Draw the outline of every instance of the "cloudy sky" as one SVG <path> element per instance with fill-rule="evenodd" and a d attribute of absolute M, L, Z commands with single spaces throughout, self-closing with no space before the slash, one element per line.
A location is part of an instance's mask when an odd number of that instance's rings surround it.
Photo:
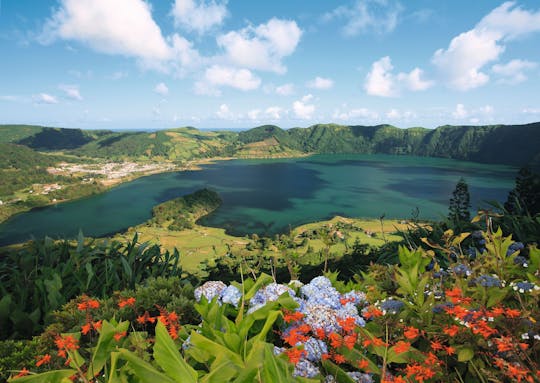
<path fill-rule="evenodd" d="M 189 125 L 204 129 L 241 129 L 269 123 L 286 128 L 330 122 L 359 125 L 389 123 L 400 127 L 531 122 L 540 120 L 540 2 L 536 0 L 503 1 L 438 0 L 357 0 L 347 1 L 313 0 L 276 1 L 216 0 L 0 0 L 0 123 L 22 123 L 81 128 L 144 129 L 167 128 Z"/>

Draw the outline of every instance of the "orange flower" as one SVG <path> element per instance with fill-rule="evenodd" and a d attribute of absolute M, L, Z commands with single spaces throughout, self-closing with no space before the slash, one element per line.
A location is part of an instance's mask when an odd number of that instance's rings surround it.
<path fill-rule="evenodd" d="M 376 337 L 372 339 L 373 345 L 377 347 L 380 346 L 386 346 L 386 343 L 381 339 Z"/>
<path fill-rule="evenodd" d="M 50 363 L 51 359 L 51 355 L 50 354 L 46 354 L 36 362 L 36 366 L 39 367 L 44 364 L 46 364 Z"/>
<path fill-rule="evenodd" d="M 283 337 L 284 341 L 290 345 L 293 346 L 300 342 L 305 342 L 308 338 L 302 332 L 299 328 L 292 328 L 287 335 Z"/>
<path fill-rule="evenodd" d="M 513 348 L 513 342 L 511 337 L 500 337 L 502 338 L 494 339 L 498 352 L 502 352 L 511 351 Z"/>
<path fill-rule="evenodd" d="M 491 316 L 496 317 L 503 315 L 505 312 L 504 308 L 498 307 L 494 307 L 493 309 L 492 307 L 490 314 Z"/>
<path fill-rule="evenodd" d="M 396 343 L 396 344 L 394 347 L 394 351 L 398 354 L 400 354 L 409 351 L 411 344 L 408 342 L 400 341 Z"/>
<path fill-rule="evenodd" d="M 27 375 L 31 372 L 28 369 L 24 368 L 18 373 L 18 374 L 14 376 L 14 379 L 22 377 Z"/>
<path fill-rule="evenodd" d="M 335 348 L 336 348 L 340 347 L 343 343 L 341 336 L 336 333 L 332 332 L 333 333 L 330 333 L 328 337 L 330 341 L 331 346 Z"/>
<path fill-rule="evenodd" d="M 446 354 L 447 353 L 450 357 L 450 355 L 454 355 L 455 353 L 455 348 L 452 347 L 452 346 L 449 346 L 445 347 Z"/>
<path fill-rule="evenodd" d="M 83 335 L 87 335 L 91 330 L 92 326 L 91 323 L 87 323 L 81 327 L 81 332 Z"/>
<path fill-rule="evenodd" d="M 337 364 L 341 364 L 346 362 L 346 359 L 343 355 L 339 354 L 335 354 L 333 359 Z"/>
<path fill-rule="evenodd" d="M 368 366 L 369 368 L 369 362 L 365 359 L 363 359 L 358 362 L 358 367 L 363 370 L 367 370 Z"/>
<path fill-rule="evenodd" d="M 102 325 L 102 320 L 98 320 L 100 321 L 97 321 L 93 323 L 92 324 L 93 328 L 97 331 L 101 329 Z"/>
<path fill-rule="evenodd" d="M 409 326 L 410 327 L 406 327 L 406 329 L 404 332 L 404 336 L 408 339 L 413 339 L 417 338 L 420 334 L 420 332 L 417 328 Z"/>
<path fill-rule="evenodd" d="M 167 317 L 167 318 L 170 324 L 172 322 L 177 322 L 179 319 L 178 315 L 174 311 L 170 313 L 169 313 Z"/>
<path fill-rule="evenodd" d="M 366 312 L 363 313 L 363 315 L 366 319 L 370 319 L 375 317 L 379 317 L 383 315 L 383 313 L 381 310 L 374 306 L 369 306 L 366 311 Z"/>
<path fill-rule="evenodd" d="M 99 308 L 100 304 L 99 301 L 98 301 L 94 299 L 91 299 L 87 301 L 88 308 L 91 309 L 95 309 Z"/>
<path fill-rule="evenodd" d="M 356 343 L 358 335 L 355 333 L 352 334 L 343 336 L 345 337 L 343 339 L 343 344 L 350 350 L 353 348 Z"/>
<path fill-rule="evenodd" d="M 113 337 L 118 342 L 124 337 L 127 335 L 127 332 L 125 331 L 121 332 L 116 333 Z"/>
<path fill-rule="evenodd" d="M 154 323 L 156 319 L 156 318 L 150 316 L 149 312 L 147 311 L 145 311 L 145 313 L 137 318 L 137 322 L 140 324 L 145 324 L 146 322 L 150 323 Z"/>
<path fill-rule="evenodd" d="M 452 337 L 456 336 L 459 331 L 459 327 L 457 325 L 454 325 L 446 327 L 443 330 L 443 332 L 451 337 Z"/>
<path fill-rule="evenodd" d="M 315 331 L 316 336 L 320 339 L 324 339 L 326 336 L 326 335 L 325 331 L 321 328 L 316 328 Z"/>
<path fill-rule="evenodd" d="M 84 311 L 88 310 L 88 306 L 87 302 L 82 302 L 77 305 L 79 311 Z"/>
<path fill-rule="evenodd" d="M 306 353 L 304 350 L 294 348 L 286 351 L 286 353 L 291 363 L 296 364 L 300 361 L 301 357 Z"/>
<path fill-rule="evenodd" d="M 168 332 L 170 336 L 173 340 L 176 340 L 178 337 L 178 330 L 176 326 L 171 326 L 168 330 Z"/>
<path fill-rule="evenodd" d="M 505 313 L 508 318 L 516 318 L 520 316 L 521 314 L 520 310 L 507 308 Z"/>
<path fill-rule="evenodd" d="M 340 327 L 346 332 L 351 332 L 354 330 L 355 326 L 355 319 L 352 317 L 348 317 L 344 319 L 338 319 L 337 322 Z"/>
<path fill-rule="evenodd" d="M 285 322 L 288 323 L 296 322 L 301 320 L 304 316 L 304 314 L 300 312 L 291 312 L 287 310 L 285 310 L 284 314 L 283 314 Z"/>
<path fill-rule="evenodd" d="M 435 351 L 438 351 L 443 349 L 443 348 L 442 344 L 438 341 L 431 341 L 431 349 Z"/>
<path fill-rule="evenodd" d="M 520 348 L 520 349 L 524 351 L 528 349 L 529 345 L 526 343 L 520 343 L 518 344 Z"/>
<path fill-rule="evenodd" d="M 121 299 L 118 303 L 119 308 L 123 308 L 127 306 L 129 306 L 134 307 L 136 300 L 134 297 L 128 297 L 130 298 Z"/>

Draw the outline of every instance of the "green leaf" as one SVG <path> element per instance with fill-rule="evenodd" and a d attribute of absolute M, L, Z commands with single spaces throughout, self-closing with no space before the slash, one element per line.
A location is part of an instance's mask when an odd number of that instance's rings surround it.
<path fill-rule="evenodd" d="M 30 375 L 14 379 L 7 380 L 11 382 L 23 383 L 27 382 L 44 383 L 57 383 L 77 373 L 77 370 L 68 369 L 70 370 L 56 370 L 43 373 L 39 374 Z"/>
<path fill-rule="evenodd" d="M 158 365 L 164 370 L 166 374 L 179 383 L 197 383 L 197 373 L 181 356 L 176 345 L 169 335 L 164 325 L 159 321 L 156 327 L 156 340 L 154 348 L 154 357 Z"/>
<path fill-rule="evenodd" d="M 489 308 L 496 305 L 502 301 L 507 295 L 509 290 L 509 288 L 500 288 L 494 287 L 488 289 L 488 299 L 486 305 Z"/>
<path fill-rule="evenodd" d="M 292 375 L 289 368 L 290 365 L 282 359 L 274 355 L 273 350 L 273 345 L 266 343 L 265 346 L 264 361 L 262 373 L 262 377 L 264 382 L 288 383 L 291 381 Z"/>
<path fill-rule="evenodd" d="M 457 354 L 458 358 L 458 361 L 462 362 L 466 362 L 471 360 L 474 356 L 474 351 L 472 348 L 468 347 L 464 347 L 459 350 Z"/>
<path fill-rule="evenodd" d="M 128 362 L 129 367 L 135 374 L 139 380 L 143 382 L 162 383 L 177 383 L 170 378 L 166 375 L 160 372 L 156 369 L 149 363 L 143 360 L 131 352 L 125 349 L 119 349 L 119 351 L 121 358 Z"/>
<path fill-rule="evenodd" d="M 114 339 L 114 334 L 127 331 L 129 325 L 129 321 L 122 322 L 115 327 L 107 321 L 103 321 L 99 338 L 92 357 L 92 361 L 87 374 L 87 378 L 90 379 L 102 370 L 109 357 L 112 350 L 116 348 L 116 342 Z"/>

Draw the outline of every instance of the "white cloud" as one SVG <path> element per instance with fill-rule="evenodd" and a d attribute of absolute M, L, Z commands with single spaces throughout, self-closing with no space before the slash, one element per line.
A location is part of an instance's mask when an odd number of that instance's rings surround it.
<path fill-rule="evenodd" d="M 323 21 L 341 20 L 345 20 L 342 30 L 345 35 L 350 36 L 354 36 L 362 33 L 373 32 L 381 34 L 392 32 L 397 26 L 400 14 L 403 9 L 399 2 L 392 0 L 357 0 L 353 6 L 341 6 L 328 13 L 323 16 Z"/>
<path fill-rule="evenodd" d="M 230 67 L 226 67 L 217 65 L 214 65 L 206 69 L 205 74 L 205 80 L 210 87 L 228 86 L 245 91 L 256 89 L 260 86 L 261 80 L 250 71 L 246 69 L 238 69 Z"/>
<path fill-rule="evenodd" d="M 373 120 L 378 119 L 379 116 L 377 112 L 370 110 L 366 108 L 355 108 L 357 109 L 346 110 L 344 111 L 339 109 L 334 111 L 333 118 L 346 121 L 358 119 L 369 120 Z"/>
<path fill-rule="evenodd" d="M 397 109 L 393 108 L 386 113 L 386 118 L 390 119 L 391 120 L 408 120 L 412 118 L 416 118 L 417 116 L 415 112 L 408 110 L 410 111 L 403 111 L 403 112 Z"/>
<path fill-rule="evenodd" d="M 79 101 L 80 101 L 84 100 L 80 93 L 79 89 L 77 85 L 63 85 L 63 84 L 58 86 L 58 88 L 64 92 L 67 98 Z"/>
<path fill-rule="evenodd" d="M 283 112 L 284 114 L 284 110 L 282 108 L 275 106 L 270 106 L 272 107 L 268 107 L 265 111 L 265 114 L 272 120 L 280 120 L 282 115 Z"/>
<path fill-rule="evenodd" d="M 283 58 L 292 54 L 295 50 L 301 38 L 302 32 L 295 21 L 273 18 L 265 24 L 261 24 L 256 27 L 250 26 L 238 31 L 232 31 L 226 34 L 218 36 L 217 41 L 218 45 L 225 50 L 226 59 L 238 66 L 248 68 L 282 73 L 286 72 L 286 68 L 282 63 Z"/>
<path fill-rule="evenodd" d="M 202 80 L 204 81 L 198 81 L 194 83 L 193 92 L 198 95 L 212 96 L 216 97 L 221 96 L 221 91 L 214 86 L 215 85 L 210 84 L 206 81 Z"/>
<path fill-rule="evenodd" d="M 159 82 L 154 88 L 154 92 L 162 96 L 166 96 L 168 94 L 169 90 L 167 86 L 163 82 Z"/>
<path fill-rule="evenodd" d="M 514 59 L 509 62 L 505 64 L 497 64 L 492 67 L 492 72 L 495 73 L 501 77 L 500 81 L 503 83 L 513 84 L 517 84 L 525 81 L 527 78 L 523 71 L 529 69 L 533 69 L 537 67 L 537 63 L 525 60 Z"/>
<path fill-rule="evenodd" d="M 515 6 L 516 2 L 505 2 L 487 15 L 472 29 L 457 36 L 452 39 L 447 49 L 439 49 L 434 54 L 432 60 L 446 80 L 450 87 L 464 91 L 479 87 L 489 82 L 489 75 L 482 70 L 488 63 L 498 60 L 500 56 L 505 50 L 507 42 L 517 37 L 540 31 L 540 12 L 530 12 Z"/>
<path fill-rule="evenodd" d="M 330 89 L 334 84 L 333 80 L 326 78 L 319 77 L 317 76 L 316 78 L 307 82 L 306 87 L 311 88 L 323 90 Z"/>
<path fill-rule="evenodd" d="M 480 113 L 484 115 L 488 116 L 493 114 L 495 110 L 494 110 L 493 106 L 489 105 L 485 105 L 485 106 L 479 108 L 478 111 Z"/>
<path fill-rule="evenodd" d="M 308 104 L 314 97 L 310 94 L 305 96 L 300 100 L 298 100 L 293 103 L 293 110 L 296 116 L 301 119 L 311 119 L 313 114 L 315 110 L 315 106 L 312 104 Z"/>
<path fill-rule="evenodd" d="M 275 93 L 282 96 L 286 96 L 294 94 L 294 85 L 289 83 L 278 86 L 275 89 Z"/>
<path fill-rule="evenodd" d="M 386 113 L 386 117 L 389 119 L 397 119 L 401 118 L 401 113 L 396 109 L 392 109 Z"/>
<path fill-rule="evenodd" d="M 469 113 L 463 104 L 457 104 L 455 110 L 452 114 L 452 116 L 456 119 L 464 119 L 468 117 Z"/>
<path fill-rule="evenodd" d="M 164 38 L 159 27 L 153 20 L 149 4 L 141 0 L 61 0 L 60 8 L 56 11 L 48 21 L 41 37 L 43 42 L 49 42 L 59 38 L 69 40 L 75 40 L 88 45 L 97 51 L 110 54 L 120 54 L 135 57 L 146 60 L 168 60 L 171 56 L 171 50 Z"/>
<path fill-rule="evenodd" d="M 259 109 L 255 109 L 250 111 L 247 113 L 248 118 L 252 120 L 259 120 L 259 117 L 261 113 L 261 110 Z"/>
<path fill-rule="evenodd" d="M 53 96 L 46 93 L 42 93 L 35 95 L 32 97 L 35 103 L 50 104 L 57 104 L 58 102 L 57 98 Z"/>
<path fill-rule="evenodd" d="M 201 34 L 206 32 L 215 26 L 221 25 L 228 13 L 226 6 L 227 1 L 221 2 L 212 0 L 208 2 L 201 0 L 196 1 L 192 0 L 176 0 L 171 12 L 174 17 L 175 25 L 182 27 L 190 31 L 194 31 Z"/>
<path fill-rule="evenodd" d="M 229 120 L 234 118 L 233 114 L 230 110 L 227 104 L 221 104 L 217 112 L 216 113 L 217 117 L 221 119 L 225 119 Z"/>
<path fill-rule="evenodd" d="M 399 81 L 403 82 L 406 88 L 412 91 L 421 91 L 425 90 L 429 88 L 433 85 L 433 81 L 424 80 L 420 77 L 423 75 L 423 71 L 419 68 L 415 68 L 409 73 L 400 73 L 397 77 Z"/>
<path fill-rule="evenodd" d="M 423 72 L 420 68 L 415 68 L 409 73 L 400 73 L 397 75 L 392 74 L 393 68 L 390 57 L 386 56 L 372 64 L 371 71 L 366 75 L 366 79 L 364 85 L 367 94 L 384 97 L 395 97 L 399 95 L 402 87 L 412 91 L 419 91 L 427 89 L 433 85 L 433 82 L 421 79 Z"/>
<path fill-rule="evenodd" d="M 527 114 L 540 114 L 540 108 L 524 108 L 522 111 L 522 113 Z"/>

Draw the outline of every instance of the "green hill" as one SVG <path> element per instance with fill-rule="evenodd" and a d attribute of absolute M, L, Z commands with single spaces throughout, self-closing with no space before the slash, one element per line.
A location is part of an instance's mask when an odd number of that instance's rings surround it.
<path fill-rule="evenodd" d="M 196 159 L 219 157 L 239 157 L 243 158 L 297 156 L 310 153 L 406 154 L 411 155 L 440 157 L 489 163 L 498 163 L 519 166 L 528 165 L 538 168 L 540 164 L 540 123 L 521 125 L 461 126 L 444 126 L 434 129 L 416 128 L 402 129 L 389 125 L 365 126 L 351 126 L 332 124 L 319 124 L 308 127 L 285 130 L 273 125 L 263 125 L 240 133 L 229 131 L 203 131 L 188 127 L 150 132 L 119 132 L 53 128 L 22 125 L 0 125 L 0 142 L 9 142 L 23 145 L 40 150 L 61 150 L 78 156 L 102 158 L 117 160 L 144 160 L 151 159 L 177 161 L 181 162 Z"/>

